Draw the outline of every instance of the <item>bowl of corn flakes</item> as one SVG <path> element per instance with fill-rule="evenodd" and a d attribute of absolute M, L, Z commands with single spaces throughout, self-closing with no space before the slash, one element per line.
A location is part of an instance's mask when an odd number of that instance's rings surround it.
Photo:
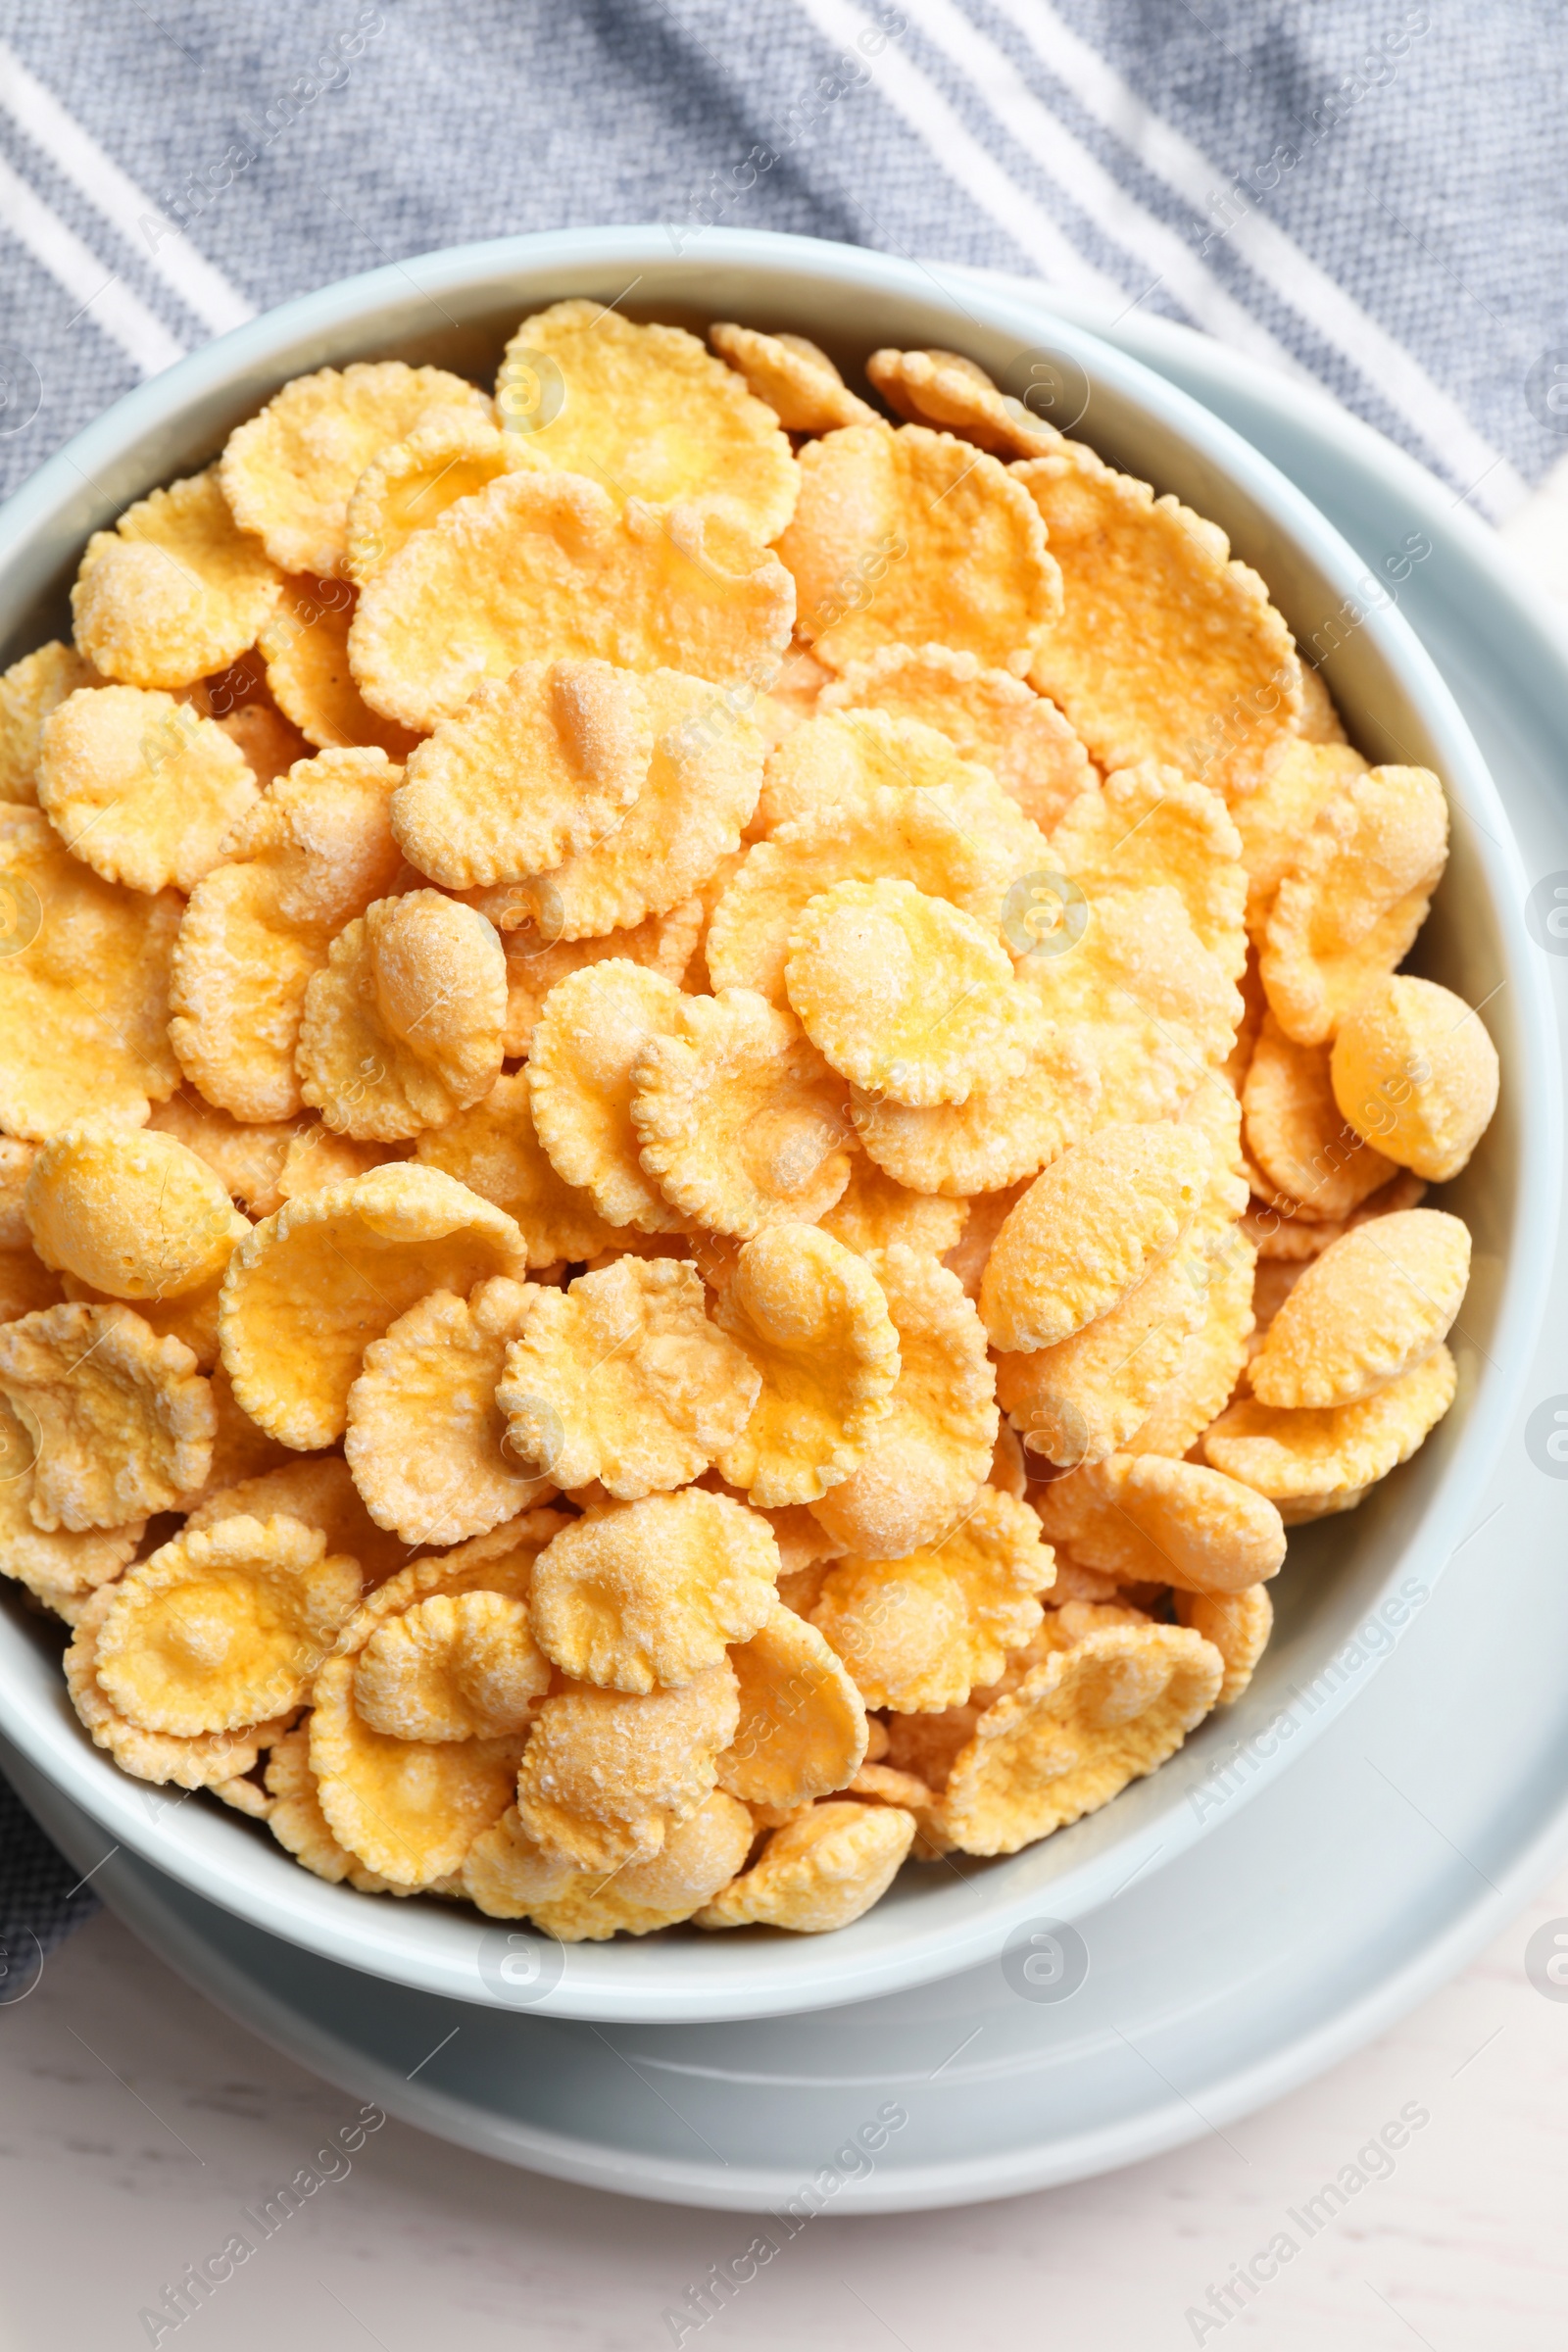
<path fill-rule="evenodd" d="M 1516 973 L 1518 883 L 1495 787 L 1396 604 L 1413 547 L 1371 575 L 1285 480 L 1196 404 L 1071 324 L 870 254 L 788 238 L 709 232 L 690 256 L 651 229 L 518 238 L 371 274 L 246 325 L 130 396 L 36 475 L 0 523 L 0 1720 L 9 1739 L 113 1835 L 252 1922 L 365 1971 L 466 1998 L 579 2015 L 677 2020 L 810 2008 L 953 1972 L 1041 1914 L 1073 1916 L 1200 1836 L 1333 1716 L 1425 1600 L 1505 1430 L 1544 1191 L 1532 1116 L 1550 1084 Z"/>

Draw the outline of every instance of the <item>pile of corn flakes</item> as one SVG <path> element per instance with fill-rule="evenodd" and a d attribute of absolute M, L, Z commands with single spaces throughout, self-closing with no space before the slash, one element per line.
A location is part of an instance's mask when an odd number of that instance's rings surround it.
<path fill-rule="evenodd" d="M 709 339 L 569 300 L 521 321 L 492 398 L 440 368 L 360 364 L 288 382 L 205 471 L 153 493 L 90 539 L 74 591 L 74 643 L 42 646 L 0 680 L 0 1567 L 73 1631 L 64 1670 L 81 1723 L 126 1772 L 238 1807 L 318 1876 L 368 1892 L 453 1896 L 566 1939 L 758 1924 L 817 1933 L 855 1921 L 912 1857 L 1006 1855 L 1106 1803 L 1245 1689 L 1266 1642 L 1289 1525 L 1356 1506 L 1449 1407 L 1470 1235 L 1421 1196 L 1462 1169 L 1494 1108 L 1498 1062 L 1481 1019 L 1442 985 L 1400 973 L 1446 858 L 1445 795 L 1427 770 L 1366 764 L 1273 606 L 1216 527 L 1046 425 L 953 353 L 880 351 L 866 372 L 890 422 L 805 339 L 721 323 Z"/>

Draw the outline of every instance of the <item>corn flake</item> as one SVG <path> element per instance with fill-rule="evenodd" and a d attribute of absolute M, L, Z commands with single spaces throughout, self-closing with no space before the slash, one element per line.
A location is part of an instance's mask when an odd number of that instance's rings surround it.
<path fill-rule="evenodd" d="M 365 1348 L 416 1300 L 437 1288 L 466 1294 L 489 1275 L 524 1276 L 524 1253 L 516 1226 L 498 1209 L 435 1169 L 396 1164 L 300 1198 L 255 1228 L 236 1251 L 224 1281 L 220 1319 L 222 1358 L 241 1407 L 266 1431 L 299 1451 L 328 1446 L 344 1432 L 349 1391 L 361 1367 Z"/>
<path fill-rule="evenodd" d="M 84 662 L 74 647 L 53 640 L 11 665 L 0 677 L 0 803 L 36 806 L 36 778 L 41 730 L 55 708 L 79 689 L 103 683 L 89 662 Z"/>
<path fill-rule="evenodd" d="M 1225 534 L 1167 495 L 1156 500 L 1149 486 L 1106 466 L 1084 444 L 1065 440 L 1054 452 L 1011 468 L 1010 478 L 1029 491 L 1046 524 L 1062 579 L 1062 614 L 1041 643 L 1028 672 L 1031 684 L 1057 703 L 1102 768 L 1109 772 L 1149 759 L 1168 763 L 1227 796 L 1250 789 L 1278 736 L 1293 727 L 1301 707 L 1299 668 L 1290 634 L 1256 573 L 1231 558 Z"/>
<path fill-rule="evenodd" d="M 350 631 L 356 610 L 355 592 L 346 581 L 299 575 L 287 577 L 276 609 L 259 638 L 258 649 L 265 661 L 268 686 L 278 708 L 311 744 L 325 751 L 374 746 L 401 762 L 412 751 L 423 730 L 407 728 L 368 705 L 362 696 L 350 664 Z"/>
<path fill-rule="evenodd" d="M 1232 1592 L 1210 1594 L 1177 1591 L 1173 1596 L 1178 1624 L 1193 1630 L 1219 1651 L 1226 1667 L 1215 1704 L 1230 1706 L 1245 1692 L 1271 1635 L 1273 1620 L 1272 1603 L 1266 1587 L 1260 1584 Z"/>
<path fill-rule="evenodd" d="M 518 1772 L 516 1809 L 522 1831 L 546 1848 L 564 1855 L 582 1868 L 610 1871 L 624 1862 L 649 1860 L 662 1849 L 670 1831 L 697 1812 L 714 1786 L 717 1758 L 734 1739 L 738 1718 L 737 1679 L 727 1661 L 705 1669 L 679 1687 L 638 1693 L 589 1688 L 568 1689 L 543 1700 Z"/>
<path fill-rule="evenodd" d="M 1352 777 L 1326 802 L 1276 892 L 1260 952 L 1260 971 L 1270 1004 L 1287 1036 L 1305 1046 L 1331 1039 L 1353 1004 L 1403 958 L 1423 920 L 1447 857 L 1447 815 L 1442 786 L 1430 769 L 1385 765 Z"/>
<path fill-rule="evenodd" d="M 153 493 L 122 514 L 115 530 L 95 532 L 89 540 L 71 597 L 77 649 L 102 676 L 133 687 L 155 689 L 180 687 L 223 669 L 253 645 L 279 599 L 281 577 L 261 542 L 236 523 L 220 485 L 217 466 Z"/>
<path fill-rule="evenodd" d="M 1116 1124 L 1068 1149 L 1041 1175 L 1006 1218 L 993 1246 L 981 1287 L 980 1311 L 994 1345 L 1004 1350 L 1052 1348 L 1102 1315 L 1173 1250 L 1199 1210 L 1212 1163 L 1204 1137 L 1189 1126 Z"/>
<path fill-rule="evenodd" d="M 907 1855 L 915 1830 L 914 1817 L 899 1808 L 843 1801 L 808 1807 L 772 1833 L 757 1863 L 695 1914 L 695 1924 L 709 1930 L 760 1924 L 805 1933 L 824 1933 L 853 1923 L 882 1897 Z"/>
<path fill-rule="evenodd" d="M 229 847 L 231 857 L 200 882 L 184 912 L 174 953 L 171 1038 L 183 1069 L 208 1102 L 248 1123 L 291 1118 L 303 1107 L 294 1057 L 309 982 L 327 963 L 330 941 L 392 886 L 402 859 L 390 830 L 389 804 L 402 772 L 375 748 L 323 753 L 297 764 L 266 797 Z"/>
<path fill-rule="evenodd" d="M 732 989 L 712 997 L 681 999 L 673 1034 L 652 1033 L 635 1069 L 631 1108 L 641 1166 L 675 1209 L 708 1229 L 748 1239 L 781 1219 L 812 1223 L 838 1200 L 849 1181 L 854 1144 L 847 1114 L 848 1093 L 792 1017 L 750 990 Z"/>
<path fill-rule="evenodd" d="M 1496 1050 L 1476 1013 L 1451 992 L 1429 980 L 1396 973 L 1371 988 L 1351 1005 L 1335 1038 L 1330 1066 L 1334 1102 L 1354 1131 L 1385 1147 L 1390 1159 L 1431 1182 L 1446 1182 L 1462 1171 L 1494 1113 L 1500 1086 Z"/>
<path fill-rule="evenodd" d="M 1043 1622 L 1038 1593 L 1052 1585 L 1053 1553 L 1040 1540 L 1040 1525 L 1027 1506 L 990 1488 L 981 1488 L 972 1507 L 951 1534 L 897 1560 L 846 1559 L 827 1573 L 811 1620 L 850 1672 L 867 1706 L 924 1713 L 962 1703 L 976 1685 L 990 1684 L 1002 1671 L 1008 1653 L 1027 1642 Z"/>
<path fill-rule="evenodd" d="M 767 1522 L 738 1502 L 694 1487 L 678 1494 L 658 1494 L 605 1509 L 563 1530 L 536 1560 L 529 1609 L 535 1638 L 548 1657 L 573 1680 L 638 1693 L 685 1683 L 722 1662 L 727 1643 L 750 1642 L 772 1610 L 780 1557 Z"/>
<path fill-rule="evenodd" d="M 406 438 L 381 449 L 358 477 L 346 510 L 343 572 L 361 587 L 417 531 L 429 528 L 447 508 L 507 472 L 539 467 L 544 461 L 521 436 L 498 430 L 470 408 L 435 411 Z"/>
<path fill-rule="evenodd" d="M 1347 1405 L 1368 1396 L 1427 1358 L 1450 1329 L 1468 1284 L 1471 1256 L 1470 1234 L 1460 1219 L 1445 1212 L 1419 1208 L 1374 1220 L 1347 1234 L 1306 1266 L 1277 1313 L 1250 1369 L 1251 1392 L 1265 1405 L 1319 1408 Z"/>
<path fill-rule="evenodd" d="M 235 1730 L 297 1708 L 360 1597 L 360 1571 L 353 1559 L 325 1557 L 321 1532 L 283 1516 L 266 1522 L 237 1514 L 198 1532 L 184 1531 L 123 1575 L 97 1635 L 97 1676 L 116 1711 L 143 1729 L 185 1736 Z"/>
<path fill-rule="evenodd" d="M 1298 733 L 1282 736 L 1268 755 L 1256 790 L 1237 795 L 1231 811 L 1242 841 L 1241 855 L 1248 880 L 1246 918 L 1250 936 L 1260 946 L 1280 880 L 1290 869 L 1324 805 L 1346 782 L 1366 771 L 1368 763 L 1344 741 L 1313 741 Z M 1303 668 L 1303 680 L 1316 674 Z"/>
<path fill-rule="evenodd" d="M 1341 1221 L 1396 1175 L 1396 1163 L 1372 1147 L 1341 1113 L 1332 1090 L 1329 1050 L 1324 1046 L 1302 1046 L 1289 1039 L 1271 1012 L 1265 1014 L 1247 1076 L 1242 1098 L 1249 1151 L 1270 1187 L 1295 1201 L 1297 1212 L 1310 1221 Z"/>
<path fill-rule="evenodd" d="M 890 1406 L 899 1372 L 898 1340 L 882 1291 L 866 1261 L 812 1226 L 780 1224 L 744 1246 L 736 1271 L 715 1311 L 717 1326 L 737 1340 L 761 1376 L 761 1391 L 742 1435 L 714 1458 L 723 1477 L 764 1507 L 814 1501 L 858 1467 Z"/>
<path fill-rule="evenodd" d="M 740 1718 L 734 1740 L 717 1761 L 718 1786 L 747 1802 L 787 1810 L 846 1787 L 860 1766 L 867 1748 L 867 1718 L 858 1690 L 821 1634 L 789 1606 L 775 1599 L 759 1630 L 729 1652 L 740 1690 Z"/>
<path fill-rule="evenodd" d="M 507 1737 L 524 1732 L 550 1683 L 550 1665 L 534 1643 L 524 1603 L 513 1597 L 477 1589 L 456 1594 L 433 1594 L 380 1623 L 356 1657 L 353 1702 L 362 1721 L 377 1732 L 396 1739 L 437 1742 Z"/>
<path fill-rule="evenodd" d="M 115 1579 L 134 1556 L 145 1532 L 145 1520 L 138 1519 L 119 1528 L 74 1532 L 61 1528 L 45 1533 L 35 1527 L 30 1512 L 39 1426 L 25 1406 L 20 1416 L 5 1397 L 0 1396 L 0 1574 L 18 1581 L 62 1613 L 73 1600 Z"/>
<path fill-rule="evenodd" d="M 939 1544 L 963 1514 L 988 1476 L 998 1433 L 994 1370 L 988 1358 L 984 1327 L 956 1278 L 933 1258 L 897 1245 L 867 1257 L 881 1286 L 898 1338 L 901 1371 L 887 1411 L 858 1468 L 809 1507 L 840 1549 L 865 1560 L 903 1559 L 921 1546 Z"/>
<path fill-rule="evenodd" d="M 45 1265 L 76 1276 L 103 1294 L 129 1300 L 163 1300 L 196 1292 L 220 1277 L 236 1241 L 251 1229 L 216 1174 L 173 1137 L 113 1125 L 84 1125 L 65 1130 L 40 1149 L 27 1180 L 24 1204 L 33 1244 Z"/>
<path fill-rule="evenodd" d="M 258 534 L 273 562 L 286 571 L 332 575 L 344 566 L 348 509 L 356 484 L 374 459 L 448 409 L 489 424 L 495 416 L 490 401 L 472 385 L 442 369 L 386 362 L 355 364 L 341 372 L 331 368 L 294 378 L 256 416 L 231 432 L 218 470 L 229 504 L 243 530 Z"/>
<path fill-rule="evenodd" d="M 879 423 L 847 427 L 807 445 L 800 454 L 800 496 L 793 520 L 777 546 L 797 585 L 797 631 L 831 669 L 869 658 L 886 645 L 942 643 L 1019 675 L 1060 613 L 1061 581 L 1034 505 L 1002 465 L 950 435 L 910 424 L 892 432 Z"/>
<path fill-rule="evenodd" d="M 628 1256 L 572 1282 L 566 1291 L 535 1290 L 507 1353 L 496 1400 L 509 1421 L 508 1450 L 515 1463 L 540 1469 L 573 1492 L 597 1479 L 611 1496 L 627 1501 L 684 1486 L 738 1441 L 760 1394 L 760 1380 L 742 1348 L 707 1319 L 704 1287 L 695 1265 Z"/>
<path fill-rule="evenodd" d="M 68 1690 L 76 1713 L 97 1746 L 107 1749 L 120 1769 L 146 1781 L 191 1788 L 215 1786 L 252 1771 L 262 1753 L 283 1735 L 284 1722 L 275 1720 L 235 1730 L 188 1737 L 149 1731 L 129 1721 L 115 1709 L 97 1675 L 98 1635 L 119 1594 L 119 1585 L 105 1585 L 91 1594 L 75 1616 L 73 1642 L 65 1653 L 64 1669 Z"/>
<path fill-rule="evenodd" d="M 477 1286 L 466 1300 L 446 1290 L 430 1291 L 370 1344 L 348 1396 L 345 1457 L 372 1520 L 410 1544 L 449 1545 L 491 1529 L 550 1495 L 553 1488 L 519 1463 L 507 1446 L 506 1423 L 495 1396 L 509 1344 L 525 1328 L 530 1291 L 524 1284 L 500 1276 Z"/>
<path fill-rule="evenodd" d="M 280 1207 L 283 1196 L 279 1188 L 291 1145 L 301 1138 L 302 1126 L 294 1120 L 266 1121 L 253 1124 L 242 1123 L 193 1092 L 179 1092 L 154 1108 L 148 1122 L 149 1131 L 172 1137 L 215 1173 L 228 1193 L 255 1219 Z"/>
<path fill-rule="evenodd" d="M 1325 1408 L 1280 1408 L 1247 1396 L 1234 1401 L 1202 1437 L 1205 1460 L 1284 1507 L 1310 1501 L 1312 1517 L 1324 1508 L 1348 1507 L 1374 1483 L 1411 1455 L 1452 1403 L 1457 1372 L 1448 1349 L 1441 1344 L 1422 1362 L 1355 1402 Z"/>
<path fill-rule="evenodd" d="M 1069 806 L 1099 781 L 1081 742 L 1057 707 L 1005 669 L 983 669 L 975 655 L 929 643 L 916 649 L 904 645 L 886 645 L 868 661 L 850 664 L 841 677 L 824 686 L 814 708 L 824 715 L 869 709 L 942 732 L 962 760 L 987 767 L 1033 822 L 1049 833 Z"/>
<path fill-rule="evenodd" d="M 601 659 L 640 671 L 665 667 L 719 687 L 766 679 L 787 644 L 794 615 L 793 583 L 775 554 L 726 516 L 696 505 L 658 508 L 632 497 L 622 513 L 599 483 L 568 472 L 525 471 L 507 475 L 447 510 L 430 529 L 416 533 L 367 584 L 354 614 L 348 645 L 354 677 L 370 708 L 419 733 L 460 710 L 481 679 L 507 677 L 521 662 Z"/>
<path fill-rule="evenodd" d="M 270 1802 L 267 1819 L 274 1837 L 303 1867 L 331 1884 L 346 1883 L 365 1893 L 405 1892 L 367 1868 L 335 1839 L 320 1809 L 318 1786 L 309 1761 L 310 1734 L 308 1720 L 273 1742 L 266 1759 L 265 1784 Z"/>
<path fill-rule="evenodd" d="M 618 957 L 647 967 L 680 987 L 696 953 L 706 920 L 704 898 L 698 894 L 663 912 L 647 916 L 637 925 L 572 941 L 550 939 L 531 918 L 502 931 L 507 963 L 508 999 L 505 1050 L 509 1057 L 526 1056 L 545 1001 L 558 981 L 590 963 Z M 479 909 L 495 922 L 508 906 L 482 903 Z M 503 892 L 471 894 L 468 903 L 503 901 Z"/>
<path fill-rule="evenodd" d="M 331 942 L 326 964 L 308 981 L 295 1057 L 302 1095 L 333 1130 L 364 1140 L 399 1140 L 441 1125 L 487 1095 L 502 1072 L 507 972 L 498 935 L 482 916 L 430 888 L 374 902 Z"/>
<path fill-rule="evenodd" d="M 1232 981 L 1240 979 L 1246 963 L 1246 874 L 1240 863 L 1241 837 L 1217 792 L 1184 777 L 1179 770 L 1149 760 L 1107 775 L 1102 787 L 1090 787 L 1067 808 L 1050 838 L 1052 862 L 1080 886 L 1091 900 L 1105 890 L 1133 890 L 1170 885 L 1178 890 L 1194 931 Z"/>
<path fill-rule="evenodd" d="M 864 1152 L 852 1155 L 848 1185 L 835 1204 L 817 1220 L 822 1230 L 862 1255 L 898 1244 L 942 1259 L 960 1246 L 972 1208 L 967 1200 L 917 1192 L 893 1179 Z"/>
<path fill-rule="evenodd" d="M 552 992 L 534 1033 L 529 1061 L 531 1109 L 537 1134 L 562 1180 L 589 1196 L 598 1213 L 613 1226 L 633 1225 L 652 1233 L 677 1230 L 682 1220 L 642 1169 L 631 1112 L 636 1071 L 653 1036 L 673 1033 L 684 1001 L 675 986 L 656 972 L 620 959 L 608 959 L 566 976 Z"/>
<path fill-rule="evenodd" d="M 1035 1505 L 1048 1538 L 1067 1544 L 1077 1563 L 1114 1575 L 1123 1583 L 1146 1581 L 1202 1592 L 1234 1592 L 1276 1575 L 1285 1557 L 1285 1540 L 1277 1512 L 1265 1497 L 1210 1467 L 1153 1454 L 1117 1453 L 1051 1483 L 1036 1493 Z"/>
<path fill-rule="evenodd" d="M 772 410 L 786 431 L 815 435 L 853 424 L 876 421 L 875 412 L 845 386 L 838 370 L 826 354 L 806 337 L 791 333 L 770 334 L 733 323 L 715 323 L 709 328 L 709 341 L 714 351 L 742 377 L 751 393 Z"/>
<path fill-rule="evenodd" d="M 954 1763 L 933 1825 L 964 1852 L 988 1855 L 1013 1852 L 1109 1802 L 1127 1784 L 1163 1764 L 1216 1702 L 1226 1669 L 1220 1651 L 1191 1629 L 1152 1624 L 1110 1626 L 1045 1659 L 1014 1690 L 988 1708 Z"/>
<path fill-rule="evenodd" d="M 436 1740 L 403 1740 L 374 1731 L 360 1715 L 353 1699 L 358 1659 L 345 1654 L 330 1659 L 317 1676 L 310 1727 L 310 1760 L 321 1812 L 335 1840 L 371 1871 L 400 1887 L 422 1887 L 459 1870 L 473 1840 L 502 1817 L 509 1804 L 525 1735 Z"/>
<path fill-rule="evenodd" d="M 1018 1432 L 1026 1452 L 1064 1470 L 1102 1459 L 1129 1442 L 1180 1369 L 1187 1342 L 1201 1327 L 1206 1311 L 1206 1289 L 1181 1251 L 1166 1257 L 1102 1314 L 1052 1348 L 1001 1355 L 998 1367 L 998 1401 Z"/>
<path fill-rule="evenodd" d="M 156 1338 L 141 1317 L 125 1306 L 65 1303 L 0 1327 L 0 1388 L 24 1425 L 30 1417 L 39 1433 L 30 1514 L 41 1531 L 120 1528 L 132 1519 L 174 1507 L 207 1478 L 216 1424 L 209 1384 L 197 1373 L 193 1353 L 173 1338 Z"/>
<path fill-rule="evenodd" d="M 1171 1379 L 1154 1397 L 1148 1418 L 1123 1442 L 1126 1452 L 1158 1454 L 1178 1459 L 1188 1454 L 1205 1429 L 1227 1405 L 1247 1361 L 1254 1321 L 1254 1270 L 1258 1276 L 1255 1245 L 1239 1229 L 1229 1233 L 1208 1259 L 1202 1321 L 1187 1340 Z"/>
<path fill-rule="evenodd" d="M 170 961 L 181 905 L 172 892 L 149 898 L 107 882 L 67 852 L 45 817 L 36 810 L 0 807 L 0 931 L 22 943 L 0 960 L 0 1121 L 10 1136 L 41 1141 L 82 1117 L 118 1119 L 132 1127 L 144 1124 L 152 1102 L 172 1093 L 178 1075 L 167 1035 Z"/>

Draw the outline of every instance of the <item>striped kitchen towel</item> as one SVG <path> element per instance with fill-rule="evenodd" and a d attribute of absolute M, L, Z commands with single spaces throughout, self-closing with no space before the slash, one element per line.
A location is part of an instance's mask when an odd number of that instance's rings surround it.
<path fill-rule="evenodd" d="M 1496 518 L 1563 453 L 1568 426 L 1568 47 L 1554 1 L 1249 0 L 8 0 L 0 13 L 0 493 L 120 395 L 200 342 L 293 295 L 403 256 L 520 229 L 657 220 L 688 251 L 714 225 L 791 230 L 883 248 L 929 265 L 970 264 L 1029 274 L 1122 314 L 1136 307 L 1183 321 L 1325 387 Z M 0 1812 L 0 1930 L 49 1936 L 69 1916 L 26 1836 Z"/>

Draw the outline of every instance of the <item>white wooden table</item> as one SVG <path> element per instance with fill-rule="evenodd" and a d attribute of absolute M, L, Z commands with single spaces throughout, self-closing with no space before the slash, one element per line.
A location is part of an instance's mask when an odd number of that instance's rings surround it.
<path fill-rule="evenodd" d="M 1568 1914 L 1568 1872 L 1458 1980 L 1374 2045 L 1270 2110 L 1153 2162 L 1073 2187 L 945 2214 L 819 2223 L 686 2341 L 708 2352 L 1159 2352 L 1196 2343 L 1305 2352 L 1564 2352 L 1568 2329 L 1568 2002 L 1543 1998 L 1524 1975 L 1523 1948 L 1537 1925 Z M 175 2330 L 142 2321 L 241 2221 L 356 2118 L 356 2102 L 279 2057 L 201 2000 L 105 1915 L 54 1955 L 27 2000 L 0 2010 L 0 2352 L 105 2352 L 156 2341 L 199 2352 L 507 2351 L 535 2346 L 617 2352 L 677 2342 L 665 2313 L 751 2238 L 746 2218 L 614 2199 L 519 2173 L 387 2121 L 298 2212 Z M 1544 589 L 1568 601 L 1568 460 L 1503 534 Z M 1290 2215 L 1411 2109 L 1429 2119 L 1311 2240 Z M 1303 2243 L 1251 2299 L 1209 2299 L 1282 2229 Z"/>

